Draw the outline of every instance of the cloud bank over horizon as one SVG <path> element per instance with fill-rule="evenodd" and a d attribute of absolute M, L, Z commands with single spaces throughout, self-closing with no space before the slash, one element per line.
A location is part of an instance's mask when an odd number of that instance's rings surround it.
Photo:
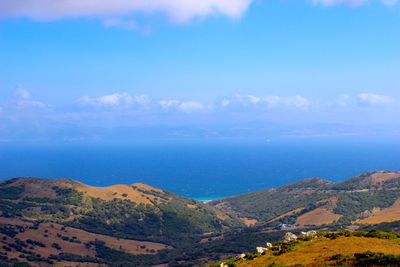
<path fill-rule="evenodd" d="M 208 102 L 192 99 L 186 100 L 175 98 L 160 99 L 146 94 L 132 94 L 125 92 L 118 92 L 99 96 L 91 96 L 85 95 L 78 98 L 72 103 L 65 103 L 78 111 L 80 107 L 96 110 L 115 110 L 144 109 L 166 113 L 175 109 L 184 113 L 201 112 L 207 111 L 212 112 L 230 111 L 237 112 L 252 112 L 256 109 L 263 110 L 279 110 L 284 111 L 293 110 L 314 111 L 318 109 L 322 110 L 325 107 L 334 107 L 341 108 L 346 107 L 362 109 L 376 107 L 380 109 L 385 106 L 398 108 L 400 105 L 400 99 L 391 96 L 375 93 L 360 93 L 355 95 L 345 94 L 339 95 L 329 101 L 313 100 L 307 97 L 299 95 L 288 96 L 270 95 L 259 96 L 250 94 L 236 93 L 229 96 L 223 96 Z M 12 101 L 0 103 L 0 106 L 17 107 L 35 107 L 39 108 L 50 107 L 55 107 L 55 105 L 47 104 L 37 100 L 33 96 L 31 92 L 25 89 L 17 89 L 14 93 L 14 98 Z M 27 103 L 25 106 L 19 103 Z"/>
<path fill-rule="evenodd" d="M 84 96 L 77 98 L 75 102 L 62 105 L 49 104 L 36 99 L 26 88 L 15 91 L 13 101 L 0 103 L 0 141 L 19 141 L 35 137 L 50 140 L 54 137 L 70 142 L 77 141 L 99 140 L 104 141 L 115 138 L 132 138 L 131 133 L 138 140 L 142 138 L 209 138 L 213 139 L 236 138 L 264 138 L 288 136 L 297 137 L 378 135 L 383 134 L 400 135 L 396 127 L 400 122 L 395 115 L 400 105 L 400 99 L 375 93 L 362 93 L 355 95 L 340 95 L 330 100 L 323 101 L 298 95 L 292 96 L 259 96 L 248 94 L 235 94 L 208 102 L 192 99 L 169 98 L 165 99 L 153 97 L 146 94 L 115 93 L 101 96 Z M 370 126 L 379 124 L 381 128 Z"/>

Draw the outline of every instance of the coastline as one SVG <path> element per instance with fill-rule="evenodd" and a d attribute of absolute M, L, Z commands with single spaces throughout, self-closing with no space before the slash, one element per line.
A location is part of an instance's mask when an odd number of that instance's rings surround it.
<path fill-rule="evenodd" d="M 207 197 L 191 197 L 192 199 L 200 201 L 204 203 L 207 203 L 211 201 L 219 199 L 225 198 L 228 196 L 211 196 Z"/>

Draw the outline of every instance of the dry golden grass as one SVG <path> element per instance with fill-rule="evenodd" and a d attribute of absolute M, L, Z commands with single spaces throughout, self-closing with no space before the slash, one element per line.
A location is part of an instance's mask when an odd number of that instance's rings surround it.
<path fill-rule="evenodd" d="M 240 218 L 241 221 L 247 226 L 252 226 L 254 225 L 259 221 L 255 219 L 244 218 Z"/>
<path fill-rule="evenodd" d="M 342 217 L 342 215 L 334 214 L 332 211 L 325 208 L 318 208 L 314 210 L 313 210 L 302 215 L 297 218 L 296 223 L 296 224 L 301 225 L 320 225 L 329 224 L 334 222 L 338 220 Z"/>
<path fill-rule="evenodd" d="M 360 253 L 368 251 L 386 253 L 384 254 L 400 255 L 400 242 L 395 240 L 380 239 L 374 238 L 352 237 L 341 237 L 333 240 L 321 239 L 305 242 L 301 246 L 300 248 L 294 251 L 283 254 L 279 256 L 273 256 L 269 253 L 266 255 L 251 261 L 247 261 L 237 266 L 244 267 L 268 266 L 273 263 L 282 263 L 282 266 L 290 266 L 298 264 L 302 264 L 304 266 L 323 266 L 322 262 L 333 256 L 338 254 L 347 255 L 351 255 L 355 253 Z"/>
<path fill-rule="evenodd" d="M 218 210 L 215 210 L 215 214 L 217 217 L 219 219 L 223 221 L 227 219 L 228 217 L 227 215 Z"/>
<path fill-rule="evenodd" d="M 400 173 L 394 172 L 387 172 L 389 173 L 381 172 L 376 172 L 367 178 L 366 181 L 371 183 L 372 184 L 377 184 L 386 181 L 398 178 L 400 178 Z"/>
<path fill-rule="evenodd" d="M 269 221 L 268 222 L 268 223 L 276 221 L 280 219 L 294 214 L 302 211 L 305 208 L 300 208 L 295 210 L 294 210 L 286 213 Z"/>
<path fill-rule="evenodd" d="M 25 226 L 27 227 L 25 232 L 19 233 L 15 236 L 23 241 L 25 241 L 29 239 L 43 243 L 47 247 L 34 246 L 34 253 L 40 255 L 44 258 L 48 257 L 52 254 L 59 254 L 60 252 L 69 253 L 77 255 L 95 257 L 96 253 L 94 247 L 88 248 L 85 247 L 85 243 L 97 240 L 101 240 L 104 241 L 106 246 L 118 250 L 122 250 L 133 255 L 146 254 L 156 254 L 158 250 L 171 249 L 172 247 L 159 243 L 120 239 L 108 236 L 86 232 L 82 230 L 69 227 L 63 227 L 62 225 L 49 223 L 43 223 L 39 225 L 38 229 L 29 229 L 28 227 L 33 225 L 31 223 L 22 221 L 18 219 L 4 218 L 0 216 L 0 224 L 5 224 Z M 79 263 L 82 265 L 64 262 L 55 266 L 98 266 L 100 265 L 94 264 Z M 26 260 L 19 258 L 20 252 L 13 251 L 8 253 L 9 258 L 18 258 L 23 261 Z M 76 237 L 81 243 L 70 242 L 62 239 L 61 235 L 69 238 Z M 0 239 L 5 239 L 4 241 L 8 243 L 14 243 L 14 239 L 0 234 Z M 59 244 L 62 249 L 61 251 L 52 247 L 53 242 Z M 42 263 L 42 266 L 49 266 L 47 265 Z M 1 246 L 0 251 L 4 252 Z"/>
<path fill-rule="evenodd" d="M 100 240 L 104 241 L 106 246 L 118 250 L 122 249 L 126 252 L 132 254 L 154 254 L 159 250 L 172 248 L 171 247 L 158 243 L 121 239 L 103 235 L 91 233 L 79 229 L 68 227 L 64 227 L 61 225 L 48 223 L 40 224 L 39 229 L 31 229 L 23 233 L 18 234 L 17 237 L 24 241 L 28 239 L 39 241 L 47 245 L 46 248 L 37 248 L 39 254 L 46 256 L 60 253 L 55 249 L 50 248 L 52 243 L 59 243 L 63 252 L 84 256 L 86 255 L 91 256 L 95 256 L 95 251 L 86 249 L 84 243 L 96 240 Z M 82 242 L 81 244 L 65 241 L 58 237 L 57 234 L 71 238 L 75 236 Z M 154 249 L 154 253 L 150 251 Z M 43 236 L 48 234 L 48 237 Z M 146 246 L 143 248 L 140 246 Z"/>
<path fill-rule="evenodd" d="M 161 190 L 141 183 L 137 183 L 130 185 L 117 185 L 106 187 L 93 187 L 76 181 L 65 179 L 55 179 L 51 180 L 28 178 L 20 178 L 9 186 L 16 186 L 23 185 L 25 189 L 20 198 L 28 197 L 51 198 L 56 198 L 57 196 L 55 192 L 52 188 L 56 186 L 63 188 L 71 188 L 84 193 L 84 195 L 109 201 L 116 198 L 129 200 L 138 204 L 143 204 L 154 205 L 150 200 L 160 203 L 165 201 L 151 194 L 147 194 L 140 191 L 152 191 L 160 193 L 164 192 Z"/>
<path fill-rule="evenodd" d="M 74 188 L 79 191 L 84 193 L 84 195 L 105 200 L 106 201 L 110 201 L 116 198 L 129 200 L 138 204 L 143 204 L 154 205 L 150 200 L 158 202 L 164 202 L 164 201 L 151 194 L 146 194 L 134 188 L 135 187 L 142 190 L 147 191 L 154 191 L 159 193 L 163 192 L 159 189 L 146 185 L 139 183 L 131 185 L 115 185 L 108 187 L 94 187 L 82 184 Z"/>
<path fill-rule="evenodd" d="M 399 199 L 390 207 L 386 209 L 381 210 L 374 213 L 369 217 L 364 219 L 354 221 L 356 222 L 354 223 L 367 224 L 377 224 L 385 222 L 391 222 L 400 220 L 400 199 Z"/>
<path fill-rule="evenodd" d="M 354 231 L 356 231 L 361 227 L 357 225 L 350 225 L 346 227 L 346 230 L 353 232 Z"/>
<path fill-rule="evenodd" d="M 14 218 L 0 217 L 0 224 L 9 225 L 27 226 L 31 226 L 32 224 L 32 223 L 25 221 L 19 220 L 21 219 Z"/>

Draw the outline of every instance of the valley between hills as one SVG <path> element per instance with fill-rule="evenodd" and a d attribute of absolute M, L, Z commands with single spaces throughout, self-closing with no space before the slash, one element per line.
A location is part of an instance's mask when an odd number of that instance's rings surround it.
<path fill-rule="evenodd" d="M 2 266 L 204 266 L 254 250 L 268 242 L 280 241 L 288 231 L 297 234 L 302 231 L 316 230 L 323 232 L 347 232 L 378 230 L 393 232 L 400 231 L 400 173 L 387 171 L 365 173 L 340 183 L 334 183 L 316 178 L 311 178 L 283 186 L 226 198 L 204 203 L 140 183 L 129 185 L 116 185 L 108 187 L 92 187 L 73 180 L 61 179 L 14 178 L 0 183 L 0 260 Z M 342 236 L 357 245 L 356 239 L 364 237 Z M 400 248 L 396 247 L 390 254 L 400 255 Z M 335 246 L 338 244 L 328 243 L 320 246 Z M 378 246 L 370 243 L 372 252 Z M 307 249 L 306 245 L 300 249 Z"/>

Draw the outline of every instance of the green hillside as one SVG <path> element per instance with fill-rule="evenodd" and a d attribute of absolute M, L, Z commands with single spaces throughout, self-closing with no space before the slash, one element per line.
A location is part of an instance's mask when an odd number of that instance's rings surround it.
<path fill-rule="evenodd" d="M 176 240 L 180 240 L 188 235 L 201 234 L 211 232 L 221 232 L 224 227 L 240 226 L 240 222 L 209 206 L 195 200 L 185 198 L 165 191 L 145 191 L 132 186 L 134 190 L 140 191 L 142 199 L 150 200 L 150 204 L 136 203 L 129 200 L 116 197 L 110 201 L 85 195 L 83 192 L 76 190 L 77 185 L 72 181 L 66 182 L 58 180 L 47 180 L 27 178 L 19 178 L 3 182 L 0 186 L 0 208 L 4 217 L 18 217 L 45 222 L 55 222 L 101 234 L 111 234 L 118 237 L 143 240 L 168 242 L 172 244 Z"/>
<path fill-rule="evenodd" d="M 361 230 L 381 229 L 385 231 L 398 231 L 400 227 L 400 172 L 369 172 L 340 183 L 334 183 L 315 178 L 308 179 L 280 187 L 217 200 L 207 204 L 143 184 L 117 185 L 106 187 L 93 187 L 75 181 L 64 179 L 51 180 L 30 178 L 16 178 L 0 182 L 0 262 L 8 266 L 65 266 L 84 263 L 88 266 L 150 266 L 160 264 L 172 266 L 202 266 L 265 245 L 265 241 L 279 241 L 289 230 L 296 234 L 307 229 L 336 231 L 340 229 Z"/>
<path fill-rule="evenodd" d="M 341 183 L 333 183 L 319 179 L 313 178 L 276 188 L 249 193 L 214 201 L 209 204 L 221 210 L 228 211 L 233 215 L 243 218 L 257 220 L 258 224 L 279 223 L 297 225 L 295 224 L 308 225 L 320 225 L 327 224 L 350 225 L 353 221 L 366 217 L 375 209 L 383 209 L 391 207 L 400 197 L 400 173 L 392 172 L 369 172 L 353 178 Z"/>
<path fill-rule="evenodd" d="M 238 219 L 201 202 L 176 195 L 172 193 L 145 185 L 140 184 L 128 185 L 120 185 L 103 188 L 92 187 L 70 180 L 51 180 L 28 178 L 16 178 L 0 183 L 0 239 L 4 238 L 2 242 L 4 246 L 0 250 L 3 260 L 9 259 L 5 253 L 10 254 L 25 262 L 47 264 L 61 260 L 74 261 L 104 263 L 118 262 L 123 263 L 136 263 L 131 266 L 145 266 L 172 261 L 179 259 L 187 261 L 196 259 L 198 253 L 204 255 L 203 248 L 191 249 L 203 239 L 219 235 L 229 230 L 244 226 Z M 69 240 L 77 247 L 75 252 L 66 256 L 63 249 L 49 256 L 45 253 L 36 255 L 24 248 L 30 246 L 28 241 L 43 245 L 48 249 Z M 121 247 L 121 251 L 102 243 L 108 236 L 116 239 L 109 244 L 117 243 L 121 240 L 133 240 L 137 243 L 143 243 L 146 249 L 139 249 L 143 245 L 138 245 L 138 256 L 128 253 Z M 82 251 L 74 240 L 81 240 L 83 236 L 91 236 L 90 241 L 86 242 L 85 246 L 89 247 L 88 254 L 78 254 Z M 83 230 L 74 236 L 55 230 L 66 226 L 69 232 L 77 232 L 73 229 Z M 55 224 L 55 228 L 49 227 L 50 223 Z M 145 242 L 156 242 L 149 245 Z M 42 241 L 43 235 L 48 237 Z M 23 245 L 15 245 L 16 242 Z M 53 235 L 48 236 L 52 231 Z"/>

